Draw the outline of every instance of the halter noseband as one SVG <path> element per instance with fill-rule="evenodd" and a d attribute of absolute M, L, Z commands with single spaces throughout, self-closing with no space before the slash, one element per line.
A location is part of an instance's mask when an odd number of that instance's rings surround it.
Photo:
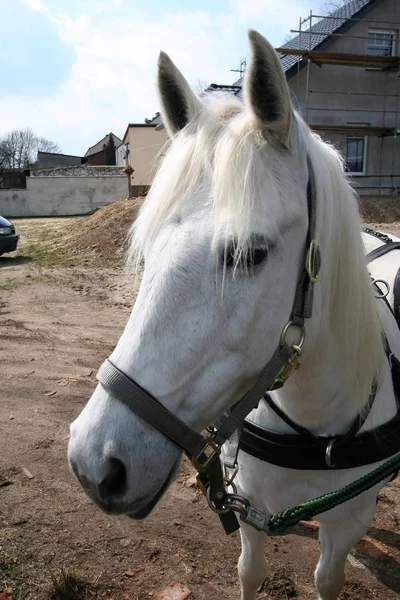
<path fill-rule="evenodd" d="M 234 532 L 239 526 L 233 510 L 240 510 L 227 500 L 226 483 L 219 458 L 222 446 L 242 425 L 245 418 L 257 405 L 266 392 L 281 388 L 292 372 L 300 366 L 300 358 L 305 337 L 305 319 L 312 315 L 314 285 L 317 280 L 321 262 L 320 251 L 315 239 L 316 219 L 316 195 L 314 173 L 310 159 L 307 157 L 309 177 L 307 189 L 308 225 L 304 266 L 296 288 L 291 318 L 283 328 L 278 348 L 260 374 L 255 384 L 232 408 L 229 412 L 221 416 L 217 425 L 209 429 L 209 434 L 206 438 L 189 427 L 108 359 L 100 367 L 97 378 L 105 390 L 147 423 L 159 431 L 185 451 L 198 473 L 198 484 L 205 494 L 211 507 L 218 512 L 226 533 Z M 254 510 L 246 513 L 246 521 L 258 529 L 262 526 L 257 520 L 261 517 Z M 288 331 L 295 326 L 299 331 L 299 338 L 297 344 L 287 344 L 286 337 Z"/>

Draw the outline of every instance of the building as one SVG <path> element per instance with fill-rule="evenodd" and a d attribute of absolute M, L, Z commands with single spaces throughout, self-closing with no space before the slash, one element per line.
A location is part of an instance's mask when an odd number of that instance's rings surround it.
<path fill-rule="evenodd" d="M 39 169 L 56 167 L 69 166 L 75 166 L 83 164 L 84 160 L 82 157 L 77 156 L 58 153 L 46 152 L 38 151 L 37 156 L 37 162 L 30 168 L 35 168 Z"/>
<path fill-rule="evenodd" d="M 117 165 L 125 164 L 133 170 L 130 175 L 130 196 L 136 196 L 147 191 L 153 180 L 157 165 L 157 159 L 162 156 L 162 150 L 167 140 L 167 134 L 165 129 L 162 124 L 160 116 L 158 112 L 153 119 L 149 119 L 144 123 L 132 123 L 128 125 L 121 144 L 117 149 Z"/>
<path fill-rule="evenodd" d="M 110 132 L 94 145 L 89 148 L 83 157 L 86 159 L 87 164 L 93 165 L 102 166 L 106 165 L 106 151 L 105 149 L 109 141 L 111 136 L 112 136 L 114 140 L 114 144 L 116 149 L 121 145 L 122 141 L 119 137 L 114 134 L 115 133 Z"/>
<path fill-rule="evenodd" d="M 343 6 L 326 17 L 311 14 L 308 18 L 300 21 L 299 29 L 292 31 L 298 35 L 277 49 L 291 91 L 294 104 L 312 128 L 340 149 L 345 158 L 352 181 L 360 195 L 391 195 L 400 193 L 400 147 L 398 137 L 400 130 L 400 42 L 399 38 L 400 20 L 400 0 L 350 0 Z M 233 84 L 235 94 L 236 88 L 242 86 L 242 77 Z M 208 90 L 222 87 L 212 84 Z"/>

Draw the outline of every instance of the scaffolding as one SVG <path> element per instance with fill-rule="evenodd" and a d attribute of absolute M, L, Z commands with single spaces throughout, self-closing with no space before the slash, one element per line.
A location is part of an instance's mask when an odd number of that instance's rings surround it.
<path fill-rule="evenodd" d="M 282 56 L 297 56 L 297 78 L 298 94 L 300 94 L 301 83 L 300 72 L 302 68 L 306 67 L 303 114 L 304 118 L 312 129 L 327 136 L 334 135 L 373 137 L 380 139 L 379 162 L 379 173 L 356 174 L 358 179 L 365 189 L 376 190 L 372 195 L 400 194 L 400 173 L 396 173 L 396 154 L 400 129 L 400 42 L 399 35 L 400 21 L 395 21 L 395 4 L 399 0 L 391 0 L 391 18 L 387 20 L 365 19 L 361 14 L 348 18 L 333 15 L 323 16 L 310 12 L 308 17 L 299 20 L 299 29 L 290 32 L 298 34 L 298 48 L 281 47 L 276 49 Z M 334 91 L 313 89 L 311 64 L 321 67 L 334 65 L 346 67 L 356 67 L 380 74 L 373 92 L 352 90 L 344 91 Z M 391 52 L 385 55 L 363 53 L 333 52 L 324 51 L 321 46 L 326 39 L 332 36 L 337 39 L 343 37 L 361 40 L 370 40 L 369 35 L 351 35 L 351 31 L 341 29 L 345 23 L 357 24 L 357 22 L 370 23 L 372 28 L 390 33 Z M 335 96 L 336 104 L 342 97 L 345 105 L 332 108 L 323 105 L 313 106 L 309 101 L 324 95 Z M 318 27 L 319 19 L 332 20 L 332 33 L 327 33 Z M 372 99 L 379 99 L 380 108 L 366 108 L 358 104 Z M 390 171 L 383 172 L 383 153 L 390 157 Z M 371 116 L 372 123 L 365 123 L 367 113 Z M 337 113 L 337 123 L 332 123 L 333 113 Z M 346 113 L 351 114 L 351 120 L 346 118 Z M 389 87 L 394 88 L 390 93 Z"/>

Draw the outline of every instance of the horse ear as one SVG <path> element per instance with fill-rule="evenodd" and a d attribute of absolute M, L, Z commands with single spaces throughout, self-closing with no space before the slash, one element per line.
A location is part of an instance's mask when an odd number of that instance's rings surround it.
<path fill-rule="evenodd" d="M 161 52 L 158 63 L 158 86 L 161 100 L 163 121 L 170 135 L 172 136 L 184 128 L 189 121 L 200 109 L 200 101 L 194 93 L 185 78 L 166 53 Z"/>
<path fill-rule="evenodd" d="M 244 88 L 245 103 L 251 108 L 266 136 L 271 133 L 275 135 L 284 146 L 289 147 L 289 140 L 292 115 L 292 107 L 287 82 L 278 55 L 270 43 L 260 34 L 251 29 L 249 35 L 251 50 L 251 58 L 245 75 Z"/>

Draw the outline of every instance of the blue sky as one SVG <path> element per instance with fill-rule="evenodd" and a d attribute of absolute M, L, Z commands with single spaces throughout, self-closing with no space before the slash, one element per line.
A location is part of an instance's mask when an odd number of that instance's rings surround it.
<path fill-rule="evenodd" d="M 142 122 L 145 117 L 151 117 L 159 108 L 155 85 L 156 61 L 160 49 L 167 51 L 192 85 L 199 80 L 220 83 L 232 83 L 236 75 L 230 72 L 248 52 L 246 31 L 250 27 L 257 29 L 278 46 L 293 27 L 297 29 L 299 16 L 320 8 L 323 0 L 61 0 L 0 0 L 2 30 L 0 44 L 0 63 L 2 67 L 0 95 L 0 135 L 14 128 L 30 127 L 39 135 L 57 142 L 64 153 L 81 154 L 111 130 L 121 137 L 128 122 Z"/>

